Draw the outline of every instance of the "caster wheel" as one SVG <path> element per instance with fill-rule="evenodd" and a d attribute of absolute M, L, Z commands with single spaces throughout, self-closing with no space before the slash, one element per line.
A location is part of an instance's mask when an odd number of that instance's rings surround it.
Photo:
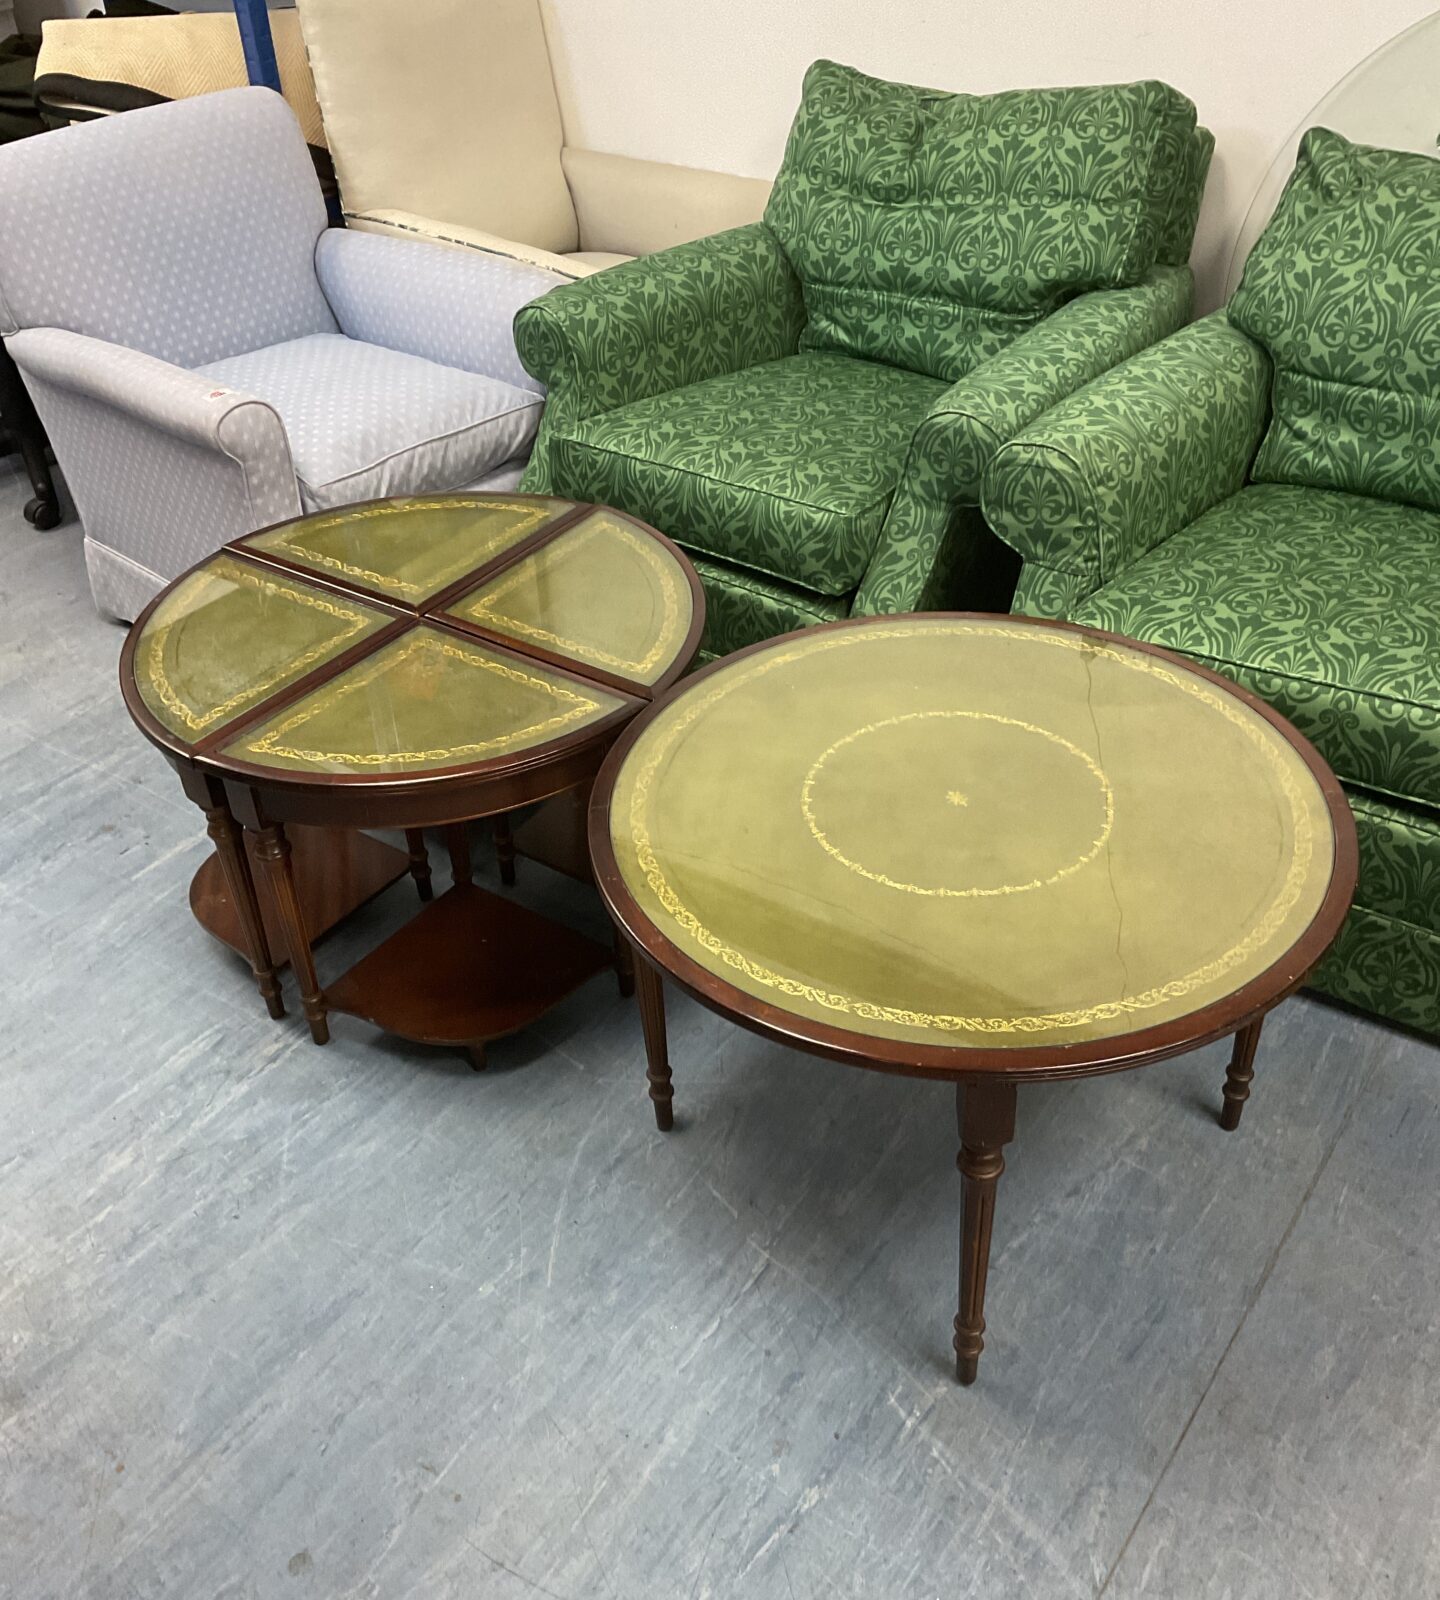
<path fill-rule="evenodd" d="M 23 509 L 23 515 L 31 525 L 40 530 L 47 530 L 56 526 L 61 520 L 60 510 L 57 502 L 46 497 L 37 496 L 28 501 Z"/>

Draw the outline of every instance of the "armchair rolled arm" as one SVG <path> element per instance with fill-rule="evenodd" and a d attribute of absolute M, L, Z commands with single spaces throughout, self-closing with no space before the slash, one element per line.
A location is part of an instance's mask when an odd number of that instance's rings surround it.
<path fill-rule="evenodd" d="M 542 395 L 544 387 L 527 373 L 515 352 L 513 325 L 516 313 L 529 302 L 569 280 L 554 272 L 500 255 L 448 248 L 420 239 L 406 239 L 350 229 L 328 229 L 320 235 L 315 254 L 316 277 L 342 331 L 349 337 L 496 379 Z"/>
<path fill-rule="evenodd" d="M 978 530 L 979 518 L 961 513 L 980 504 L 984 472 L 1001 446 L 1063 399 L 1186 323 L 1193 300 L 1193 279 L 1188 267 L 1157 267 L 1136 287 L 1085 294 L 1071 301 L 950 387 L 937 399 L 915 433 L 903 477 L 875 555 L 856 599 L 858 613 L 891 613 L 925 606 L 928 575 L 935 569 L 943 542 L 960 526 Z"/>
<path fill-rule="evenodd" d="M 12 334 L 5 343 L 23 375 L 130 415 L 135 420 L 185 442 L 227 454 L 240 461 L 249 456 L 282 456 L 288 469 L 291 454 L 282 421 L 269 404 L 246 392 L 215 383 L 214 379 L 120 345 L 58 328 L 31 328 Z"/>
<path fill-rule="evenodd" d="M 1263 350 L 1229 324 L 1222 311 L 1191 325 L 1092 382 L 1018 434 L 996 452 L 983 482 L 982 504 L 989 526 L 1024 559 L 1016 609 L 1059 615 L 1242 486 L 1267 420 L 1270 364 Z"/>
<path fill-rule="evenodd" d="M 549 397 L 534 458 L 522 486 L 539 490 L 550 488 L 547 440 L 552 429 L 649 397 L 795 352 L 805 317 L 800 286 L 775 236 L 760 222 L 646 256 L 561 287 L 522 309 L 515 320 L 515 339 L 526 370 L 548 387 Z"/>

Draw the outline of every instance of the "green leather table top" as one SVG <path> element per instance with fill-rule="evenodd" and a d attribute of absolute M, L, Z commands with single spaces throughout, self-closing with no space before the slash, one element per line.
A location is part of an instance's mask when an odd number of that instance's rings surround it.
<path fill-rule="evenodd" d="M 703 972 L 788 1015 L 860 1035 L 929 1046 L 1032 1047 L 1106 1040 L 1180 1018 L 1233 995 L 1288 954 L 1316 921 L 1336 869 L 1336 831 L 1321 783 L 1285 732 L 1219 684 L 1177 662 L 1099 636 L 1002 617 L 875 619 L 780 640 L 691 681 L 648 717 L 616 771 L 607 821 L 619 875 L 640 916 Z"/>
<path fill-rule="evenodd" d="M 681 554 L 645 526 L 608 510 L 534 497 L 460 495 L 377 503 L 310 517 L 236 541 L 175 581 L 137 623 L 126 654 L 127 698 L 146 730 L 179 754 L 300 779 L 317 776 L 374 780 L 457 768 L 507 757 L 526 759 L 555 741 L 596 731 L 639 710 L 654 688 L 678 674 L 694 654 L 701 620 L 698 581 Z"/>

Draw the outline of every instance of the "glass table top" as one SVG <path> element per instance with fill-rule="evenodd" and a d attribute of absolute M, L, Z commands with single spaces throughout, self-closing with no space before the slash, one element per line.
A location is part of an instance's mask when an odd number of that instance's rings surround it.
<path fill-rule="evenodd" d="M 1010 619 L 933 619 L 813 632 L 748 656 L 677 693 L 645 728 L 619 768 L 610 804 L 610 837 L 623 883 L 644 916 L 684 955 L 758 1002 L 852 1033 L 915 1044 L 996 1048 L 1100 1041 L 1174 1019 L 1232 994 L 1283 956 L 1312 924 L 1333 875 L 1334 835 L 1325 796 L 1301 756 L 1271 723 L 1209 681 L 1141 651 Z"/>
<path fill-rule="evenodd" d="M 595 725 L 625 708 L 624 697 L 458 635 L 422 624 L 381 646 L 375 652 L 259 722 L 220 749 L 221 756 L 269 768 L 310 773 L 380 777 L 473 764 L 497 757 L 520 754 L 557 738 Z"/>
<path fill-rule="evenodd" d="M 448 606 L 445 613 L 520 642 L 526 642 L 638 684 L 652 686 L 674 664 L 694 619 L 691 589 L 682 564 L 668 548 L 610 510 L 599 509 Z"/>
<path fill-rule="evenodd" d="M 283 559 L 336 582 L 367 589 L 417 608 L 463 577 L 575 510 L 573 502 L 484 495 L 448 495 L 375 502 L 303 518 L 239 540 L 240 548 Z"/>
<path fill-rule="evenodd" d="M 394 619 L 362 601 L 327 593 L 272 570 L 266 570 L 223 553 L 183 578 L 164 596 L 142 631 L 135 655 L 135 682 L 146 707 L 167 731 L 192 745 L 389 624 Z"/>
<path fill-rule="evenodd" d="M 649 529 L 606 509 L 541 497 L 462 494 L 374 503 L 318 514 L 235 541 L 172 583 L 130 635 L 127 701 L 143 729 L 169 751 L 221 768 L 234 761 L 297 781 L 318 776 L 364 780 L 487 763 L 509 754 L 525 761 L 537 746 L 601 731 L 621 712 L 633 712 L 693 654 L 698 632 L 697 581 L 683 558 Z"/>

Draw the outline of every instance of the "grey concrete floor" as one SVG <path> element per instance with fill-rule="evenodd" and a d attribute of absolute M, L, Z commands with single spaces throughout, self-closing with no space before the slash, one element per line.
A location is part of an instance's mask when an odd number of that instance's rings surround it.
<path fill-rule="evenodd" d="M 952 1096 L 940 1088 L 850 1071 L 773 1047 L 672 996 L 678 1128 L 657 1135 L 645 1100 L 639 1018 L 602 976 L 526 1035 L 496 1047 L 488 1074 L 338 1017 L 328 1049 L 311 1046 L 297 1016 L 270 1022 L 239 963 L 192 923 L 185 886 L 206 853 L 201 817 L 126 718 L 114 681 L 122 633 L 91 612 L 75 523 L 37 535 L 18 516 L 26 491 L 0 467 L 0 1595 L 7 1597 L 680 1597 L 1195 1597 L 1408 1600 L 1440 1594 L 1440 1049 L 1305 999 L 1286 1004 L 1268 1025 L 1242 1131 L 1216 1129 L 1224 1050 L 1095 1083 L 1026 1089 L 1001 1189 L 981 1382 L 962 1392 L 950 1368 L 958 1205 Z M 323 955 L 322 978 L 413 910 L 403 882 Z M 604 921 L 588 895 L 532 866 L 518 892 L 598 933 Z"/>

